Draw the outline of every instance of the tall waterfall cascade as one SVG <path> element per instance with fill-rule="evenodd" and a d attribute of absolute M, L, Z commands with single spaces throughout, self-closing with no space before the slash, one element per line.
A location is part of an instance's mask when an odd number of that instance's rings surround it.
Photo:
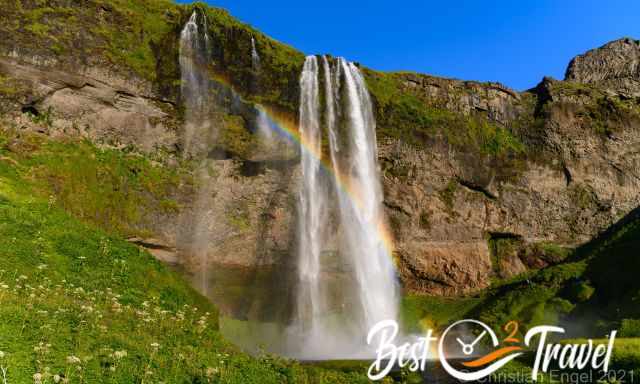
<path fill-rule="evenodd" d="M 299 200 L 299 233 L 297 310 L 291 330 L 296 344 L 305 347 L 291 354 L 297 357 L 313 359 L 366 357 L 373 354 L 373 350 L 365 344 L 368 330 L 379 321 L 397 318 L 399 291 L 393 262 L 384 242 L 382 196 L 376 149 L 375 124 L 370 97 L 362 75 L 355 65 L 343 59 L 329 61 L 326 57 L 308 56 L 305 61 L 300 80 L 300 119 L 302 179 Z M 328 135 L 330 167 L 323 167 L 323 135 Z M 330 237 L 335 237 L 336 250 L 326 249 Z M 335 264 L 339 266 L 340 280 L 333 279 Z M 338 229 L 333 235 L 327 230 L 337 223 Z"/>
<path fill-rule="evenodd" d="M 185 121 L 183 141 L 184 155 L 202 158 L 217 135 L 216 127 L 211 118 L 212 104 L 209 75 L 207 71 L 207 61 L 211 46 L 211 42 L 207 32 L 207 17 L 202 17 L 202 29 L 198 23 L 198 12 L 194 11 L 181 32 L 179 51 L 179 59 L 181 74 L 181 94 L 185 109 Z M 207 244 L 210 240 L 211 227 L 215 220 L 208 197 L 212 194 L 212 189 L 215 184 L 209 173 L 210 164 L 208 159 L 204 158 L 201 162 L 196 174 L 202 186 L 198 192 L 194 203 L 198 214 L 184 216 L 183 224 L 188 234 L 182 241 L 192 260 L 193 267 L 198 271 L 195 280 L 195 285 L 202 293 L 206 293 L 208 289 L 208 276 L 207 267 L 208 263 Z"/>

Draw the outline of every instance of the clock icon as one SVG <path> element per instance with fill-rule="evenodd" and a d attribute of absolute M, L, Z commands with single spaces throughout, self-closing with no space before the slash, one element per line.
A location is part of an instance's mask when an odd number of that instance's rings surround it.
<path fill-rule="evenodd" d="M 496 347 L 499 345 L 499 340 L 491 328 L 482 322 L 477 320 L 468 319 L 456 322 L 449 326 L 443 333 L 441 339 L 446 353 L 450 356 L 454 356 L 458 359 L 470 358 L 479 353 L 481 346 L 489 344 L 489 346 Z"/>
<path fill-rule="evenodd" d="M 476 338 L 472 342 L 468 344 L 461 340 L 460 336 L 456 338 L 456 341 L 462 346 L 462 350 L 464 355 L 472 355 L 474 352 L 474 348 L 477 343 L 482 340 L 485 335 L 487 334 L 487 330 L 483 330 L 480 335 Z"/>
<path fill-rule="evenodd" d="M 522 354 L 520 347 L 500 347 L 500 342 L 494 331 L 486 324 L 477 320 L 468 319 L 458 321 L 450 325 L 441 335 L 438 346 L 438 353 L 442 366 L 449 374 L 463 381 L 471 381 L 483 378 L 495 371 Z M 484 351 L 484 349 L 494 350 L 492 352 Z"/>

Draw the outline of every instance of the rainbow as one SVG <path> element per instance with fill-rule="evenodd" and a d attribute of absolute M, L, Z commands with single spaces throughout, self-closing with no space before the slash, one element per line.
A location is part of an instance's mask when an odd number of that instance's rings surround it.
<path fill-rule="evenodd" d="M 273 124 L 271 126 L 279 136 L 298 145 L 301 149 L 311 155 L 319 161 L 322 170 L 331 177 L 333 177 L 340 192 L 349 197 L 358 207 L 362 207 L 362 200 L 359 192 L 356 186 L 351 183 L 349 178 L 334 168 L 330 160 L 319 151 L 315 149 L 301 136 L 297 124 L 285 117 L 281 117 L 265 106 L 259 105 L 256 107 L 265 112 L 269 119 Z M 394 252 L 393 238 L 388 228 L 387 223 L 383 220 L 379 220 L 377 224 L 377 232 L 385 250 L 390 258 Z"/>
<path fill-rule="evenodd" d="M 267 116 L 271 123 L 271 128 L 282 138 L 299 146 L 302 150 L 311 155 L 318 160 L 323 171 L 335 180 L 337 186 L 340 192 L 344 194 L 355 203 L 357 207 L 362 206 L 362 200 L 357 189 L 350 181 L 348 177 L 335 170 L 332 164 L 321 152 L 314 149 L 300 134 L 298 125 L 288 116 L 282 113 L 278 113 L 273 109 L 267 106 L 243 100 L 243 102 L 254 105 L 258 109 L 264 112 Z M 394 245 L 393 238 L 389 230 L 387 223 L 383 220 L 379 220 L 377 224 L 377 230 L 378 236 L 388 256 L 392 257 L 394 253 Z M 240 97 L 229 80 L 223 76 L 216 74 L 212 76 L 212 80 L 228 88 L 233 92 Z"/>

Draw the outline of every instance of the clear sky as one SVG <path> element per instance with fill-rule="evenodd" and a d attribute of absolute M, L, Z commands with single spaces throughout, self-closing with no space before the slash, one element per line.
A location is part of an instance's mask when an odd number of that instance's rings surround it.
<path fill-rule="evenodd" d="M 577 54 L 624 36 L 640 39 L 640 0 L 494 0 L 472 1 L 386 0 L 356 1 L 334 0 L 313 1 L 271 0 L 206 0 L 211 5 L 227 9 L 232 15 L 271 36 L 308 54 L 328 53 L 349 59 L 378 70 L 405 70 L 468 80 L 497 81 L 519 90 L 532 88 L 546 75 L 561 79 L 570 59 Z"/>

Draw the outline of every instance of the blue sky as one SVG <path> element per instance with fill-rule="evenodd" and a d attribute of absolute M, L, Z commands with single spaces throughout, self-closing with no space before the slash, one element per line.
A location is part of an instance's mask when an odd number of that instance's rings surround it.
<path fill-rule="evenodd" d="M 406 70 L 468 80 L 497 81 L 519 90 L 532 88 L 546 75 L 563 78 L 566 65 L 573 56 L 617 38 L 628 36 L 640 39 L 640 0 L 600 0 L 463 1 L 459 0 L 437 1 L 420 0 L 354 1 L 337 0 L 309 1 L 269 0 L 265 1 L 245 0 L 214 0 L 206 3 L 229 10 L 232 15 L 269 35 L 306 53 L 326 53 L 347 58 L 378 70 Z"/>

